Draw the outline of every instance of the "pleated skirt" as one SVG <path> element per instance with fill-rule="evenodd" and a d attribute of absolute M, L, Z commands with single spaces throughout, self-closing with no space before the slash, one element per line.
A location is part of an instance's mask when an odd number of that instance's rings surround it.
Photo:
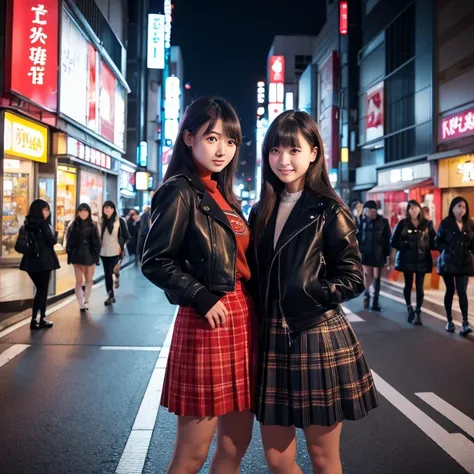
<path fill-rule="evenodd" d="M 180 307 L 176 319 L 164 381 L 161 403 L 171 412 L 180 416 L 213 417 L 220 416 L 230 412 L 252 409 L 256 379 L 258 327 L 253 304 L 241 282 L 237 282 L 235 291 L 227 294 L 221 300 L 229 312 L 226 326 L 212 329 L 206 319 L 199 316 L 195 310 L 190 307 Z"/>
<path fill-rule="evenodd" d="M 360 344 L 350 324 L 341 310 L 331 319 L 315 327 L 291 336 L 291 344 L 289 337 L 282 324 L 281 314 L 276 308 L 273 315 L 262 323 L 255 410 L 257 420 L 266 425 L 293 426 L 305 428 L 311 425 L 331 426 L 344 420 L 357 420 L 367 415 L 369 411 L 378 406 L 378 398 L 372 376 Z"/>

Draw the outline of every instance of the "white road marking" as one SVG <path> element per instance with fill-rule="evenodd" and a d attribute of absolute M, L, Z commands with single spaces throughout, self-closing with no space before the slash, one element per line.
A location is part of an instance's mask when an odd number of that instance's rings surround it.
<path fill-rule="evenodd" d="M 442 399 L 434 393 L 430 392 L 423 393 L 416 393 L 416 395 L 464 431 L 474 439 L 474 421 L 462 412 Z"/>
<path fill-rule="evenodd" d="M 15 357 L 27 349 L 31 345 L 23 344 L 15 344 L 2 353 L 0 355 L 0 367 L 1 367 L 7 363 Z"/>
<path fill-rule="evenodd" d="M 405 300 L 399 297 L 393 295 L 384 291 L 380 291 L 380 295 L 393 300 L 394 301 L 401 303 L 405 306 L 406 304 Z M 447 321 L 446 317 L 442 316 L 435 312 L 431 310 L 426 308 L 422 308 L 422 313 L 427 314 L 436 318 L 446 323 Z M 461 327 L 462 325 L 461 323 L 455 320 L 453 320 L 453 322 L 456 326 Z"/>
<path fill-rule="evenodd" d="M 159 409 L 166 365 L 173 331 L 178 308 L 176 308 L 175 314 L 160 352 L 136 417 L 130 434 L 116 470 L 115 474 L 141 474 L 145 463 L 155 424 Z"/>
<path fill-rule="evenodd" d="M 451 434 L 438 424 L 378 375 L 372 371 L 376 387 L 380 394 L 385 398 L 447 453 L 470 474 L 474 474 L 474 444 L 461 433 Z"/>
<path fill-rule="evenodd" d="M 365 320 L 344 306 L 342 306 L 342 308 L 346 316 L 346 319 L 350 322 L 365 322 Z"/>
<path fill-rule="evenodd" d="M 135 346 L 102 346 L 101 345 L 100 350 L 119 351 L 142 351 L 159 352 L 163 348 L 159 347 Z"/>

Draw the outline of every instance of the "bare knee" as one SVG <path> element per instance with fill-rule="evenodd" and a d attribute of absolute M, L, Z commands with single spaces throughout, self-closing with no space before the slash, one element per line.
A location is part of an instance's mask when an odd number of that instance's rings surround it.
<path fill-rule="evenodd" d="M 337 474 L 342 473 L 342 467 L 339 455 L 335 455 L 330 453 L 325 453 L 321 452 L 316 454 L 316 453 L 310 454 L 310 456 L 313 468 L 313 472 L 316 474 Z"/>
<path fill-rule="evenodd" d="M 295 456 L 291 453 L 281 452 L 275 449 L 271 449 L 265 452 L 266 460 L 269 468 L 273 474 L 284 474 L 293 473 L 296 467 L 296 463 Z"/>
<path fill-rule="evenodd" d="M 216 455 L 222 458 L 236 460 L 240 460 L 244 457 L 249 445 L 251 441 L 252 434 L 253 433 L 249 432 L 234 438 L 227 437 L 218 437 L 216 451 Z"/>
<path fill-rule="evenodd" d="M 208 453 L 208 449 L 205 447 L 196 447 L 193 449 L 186 449 L 185 452 L 176 451 L 171 464 L 167 472 L 169 474 L 196 474 L 200 471 L 206 460 Z"/>

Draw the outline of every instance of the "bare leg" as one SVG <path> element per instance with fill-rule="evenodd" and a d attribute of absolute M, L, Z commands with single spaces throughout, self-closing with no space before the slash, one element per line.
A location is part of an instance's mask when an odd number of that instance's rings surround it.
<path fill-rule="evenodd" d="M 314 474 L 342 474 L 342 466 L 340 458 L 340 437 L 342 429 L 342 422 L 330 427 L 326 427 L 313 425 L 304 430 L 306 438 L 308 453 L 311 459 Z"/>
<path fill-rule="evenodd" d="M 232 412 L 220 417 L 217 424 L 217 446 L 210 470 L 210 474 L 239 474 L 241 461 L 245 454 L 251 440 L 254 415 L 249 410 L 242 412 Z"/>
<path fill-rule="evenodd" d="M 91 265 L 86 267 L 85 276 L 85 301 L 86 307 L 89 303 L 93 284 L 93 277 L 95 270 L 95 265 Z"/>
<path fill-rule="evenodd" d="M 372 285 L 374 278 L 374 267 L 364 266 L 363 265 L 364 279 L 364 283 L 365 289 L 367 293 L 370 292 L 370 289 Z"/>
<path fill-rule="evenodd" d="M 83 275 L 85 271 L 85 266 L 76 264 L 73 264 L 75 275 L 75 294 L 78 302 L 81 309 L 84 308 L 84 295 L 82 285 L 83 279 Z"/>
<path fill-rule="evenodd" d="M 261 424 L 261 433 L 265 456 L 269 468 L 273 474 L 303 474 L 302 471 L 296 463 L 296 434 L 294 425 L 290 427 L 272 426 L 273 425 L 266 426 Z"/>
<path fill-rule="evenodd" d="M 207 418 L 201 419 L 196 417 L 184 416 L 179 416 L 177 423 L 177 432 L 174 451 L 172 460 L 167 470 L 167 474 L 197 474 L 206 460 L 211 442 L 212 442 L 218 419 L 216 418 Z"/>

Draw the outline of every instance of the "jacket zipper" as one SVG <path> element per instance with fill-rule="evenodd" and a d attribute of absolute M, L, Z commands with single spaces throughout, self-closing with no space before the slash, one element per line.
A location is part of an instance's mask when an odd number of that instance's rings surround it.
<path fill-rule="evenodd" d="M 316 219 L 311 222 L 300 229 L 289 239 L 282 245 L 278 251 L 278 253 L 273 256 L 270 266 L 268 275 L 270 277 L 272 269 L 274 263 L 277 256 L 280 257 L 281 252 L 283 248 L 291 242 L 295 237 L 315 223 L 320 219 Z M 286 332 L 288 337 L 289 347 L 291 347 L 291 340 L 289 328 L 286 319 L 284 315 L 280 297 L 281 293 L 280 282 L 280 264 L 279 266 L 278 271 L 279 299 L 279 308 L 282 314 L 282 325 Z M 266 313 L 268 310 L 268 300 L 270 284 L 270 278 L 268 280 L 265 297 L 265 307 Z"/>

